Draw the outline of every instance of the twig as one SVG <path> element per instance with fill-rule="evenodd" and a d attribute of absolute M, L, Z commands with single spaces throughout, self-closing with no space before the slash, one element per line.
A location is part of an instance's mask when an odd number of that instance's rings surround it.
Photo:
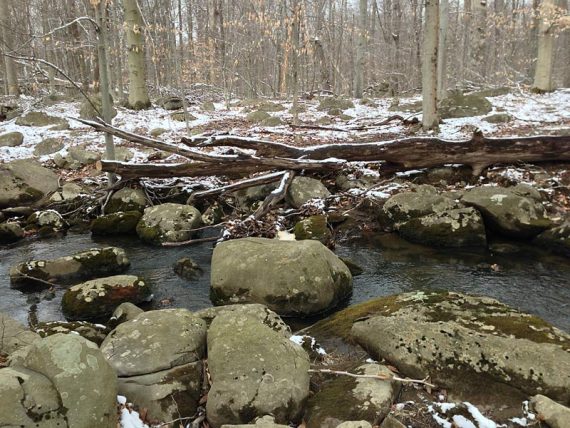
<path fill-rule="evenodd" d="M 434 389 L 437 388 L 434 384 L 427 382 L 427 376 L 425 379 L 421 380 L 405 378 L 401 378 L 395 375 L 391 376 L 377 375 L 364 375 L 356 374 L 345 371 L 339 371 L 327 369 L 308 369 L 309 373 L 318 373 L 340 375 L 349 376 L 355 378 L 365 378 L 383 380 L 392 380 L 405 383 L 411 383 L 424 385 Z"/>
<path fill-rule="evenodd" d="M 211 242 L 216 241 L 221 238 L 219 237 L 221 236 L 215 236 L 217 237 L 212 237 L 193 239 L 185 241 L 177 242 L 166 242 L 162 243 L 163 248 L 164 247 L 175 247 L 189 245 L 206 242 Z"/>

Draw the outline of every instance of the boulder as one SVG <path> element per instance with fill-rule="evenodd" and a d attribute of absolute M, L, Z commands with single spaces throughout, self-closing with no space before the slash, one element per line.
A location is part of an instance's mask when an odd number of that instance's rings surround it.
<path fill-rule="evenodd" d="M 267 118 L 261 122 L 261 125 L 267 127 L 275 127 L 283 125 L 283 121 L 278 117 L 276 117 L 272 116 L 272 117 Z"/>
<path fill-rule="evenodd" d="M 150 135 L 155 138 L 156 138 L 167 132 L 168 132 L 168 130 L 164 128 L 158 127 L 159 128 L 154 128 L 150 131 Z"/>
<path fill-rule="evenodd" d="M 547 216 L 543 205 L 534 198 L 529 196 L 520 196 L 521 189 L 486 186 L 470 189 L 465 192 L 462 198 L 462 202 L 479 210 L 488 226 L 500 234 L 515 238 L 532 238 L 551 226 L 552 222 Z"/>
<path fill-rule="evenodd" d="M 330 196 L 330 193 L 326 187 L 318 180 L 308 177 L 295 177 L 292 181 L 287 192 L 287 200 L 293 207 L 298 208 L 310 200 L 316 198 L 321 199 Z"/>
<path fill-rule="evenodd" d="M 107 235 L 128 234 L 132 234 L 136 233 L 136 227 L 142 216 L 142 214 L 138 211 L 129 211 L 125 212 L 117 212 L 110 214 L 100 216 L 93 220 L 91 224 L 91 231 L 93 235 Z"/>
<path fill-rule="evenodd" d="M 336 426 L 338 427 L 335 428 L 372 428 L 371 424 L 365 421 L 348 421 L 342 423 Z"/>
<path fill-rule="evenodd" d="M 342 110 L 351 109 L 349 108 L 354 108 L 354 104 L 351 100 L 347 99 L 332 97 L 326 97 L 321 100 L 318 107 L 318 111 L 326 111 L 335 108 Z"/>
<path fill-rule="evenodd" d="M 506 113 L 497 113 L 484 117 L 483 120 L 489 123 L 496 124 L 498 124 L 510 122 L 514 119 L 510 114 Z"/>
<path fill-rule="evenodd" d="M 4 134 L 0 135 L 0 147 L 16 147 L 22 145 L 24 140 L 24 136 L 22 133 L 18 132 L 11 132 Z"/>
<path fill-rule="evenodd" d="M 422 379 L 428 376 L 441 387 L 459 390 L 470 380 L 480 392 L 493 391 L 499 385 L 506 385 L 528 394 L 543 394 L 563 402 L 570 401 L 570 336 L 534 316 L 520 312 L 490 298 L 465 295 L 451 292 L 417 292 L 381 298 L 361 305 L 369 315 L 365 319 L 354 322 L 351 331 L 351 337 L 376 359 L 383 358 L 396 367 L 406 376 Z M 344 323 L 350 322 L 345 315 Z"/>
<path fill-rule="evenodd" d="M 113 194 L 110 199 L 106 207 L 105 211 L 107 214 L 119 212 L 136 211 L 142 212 L 147 205 L 146 196 L 142 189 L 133 189 L 126 187 L 124 187 Z"/>
<path fill-rule="evenodd" d="M 245 424 L 231 425 L 225 424 L 220 427 L 222 428 L 286 428 L 290 425 L 283 425 L 275 423 L 274 417 L 268 415 L 256 419 L 254 424 Z"/>
<path fill-rule="evenodd" d="M 309 357 L 302 348 L 260 321 L 257 317 L 240 312 L 225 311 L 215 317 L 208 331 L 208 363 L 212 383 L 206 407 L 206 414 L 210 426 L 216 428 L 226 424 L 237 424 L 250 423 L 257 417 L 272 414 L 276 422 L 281 424 L 299 420 L 303 409 L 303 405 L 309 394 Z"/>
<path fill-rule="evenodd" d="M 199 361 L 205 356 L 206 334 L 206 323 L 185 309 L 166 309 L 146 312 L 140 314 L 132 320 L 119 324 L 106 338 L 101 346 L 101 350 L 120 377 L 138 376 L 170 369 L 179 366 Z"/>
<path fill-rule="evenodd" d="M 114 247 L 96 248 L 71 255 L 49 260 L 36 260 L 20 263 L 10 269 L 11 287 L 16 288 L 23 288 L 30 284 L 46 286 L 46 284 L 33 280 L 36 279 L 58 283 L 67 283 L 80 279 L 86 279 L 120 273 L 126 270 L 130 263 L 123 249 Z"/>
<path fill-rule="evenodd" d="M 149 301 L 152 297 L 151 287 L 140 278 L 132 275 L 118 275 L 109 277 L 95 279 L 70 287 L 64 294 L 62 300 L 62 310 L 67 319 L 76 320 L 82 320 L 99 319 L 110 316 L 113 312 L 121 303 L 130 302 L 135 304 Z"/>
<path fill-rule="evenodd" d="M 411 219 L 401 224 L 398 228 L 398 233 L 407 240 L 412 242 L 439 247 L 469 247 L 486 246 L 486 234 L 483 219 L 480 213 L 473 208 L 458 208 Z"/>
<path fill-rule="evenodd" d="M 39 157 L 49 155 L 58 152 L 64 148 L 64 144 L 62 140 L 58 138 L 47 138 L 38 143 L 34 148 L 34 155 Z"/>
<path fill-rule="evenodd" d="M 189 280 L 193 280 L 199 278 L 203 274 L 203 270 L 195 261 L 188 257 L 184 257 L 176 261 L 173 267 L 175 273 L 181 277 Z"/>
<path fill-rule="evenodd" d="M 179 242 L 189 240 L 196 233 L 191 230 L 198 228 L 201 223 L 201 214 L 194 206 L 171 203 L 164 204 L 146 208 L 143 215 L 136 228 L 137 233 L 140 239 L 148 243 L 155 244 L 160 244 L 166 242 Z"/>
<path fill-rule="evenodd" d="M 214 103 L 210 101 L 205 101 L 207 102 L 202 103 L 200 107 L 202 111 L 207 112 L 215 112 L 216 110 Z"/>
<path fill-rule="evenodd" d="M 57 190 L 58 186 L 58 176 L 35 161 L 31 160 L 16 160 L 0 166 L 0 208 L 4 208 L 12 206 L 30 204 L 38 201 L 48 194 Z"/>
<path fill-rule="evenodd" d="M 98 117 L 102 116 L 102 100 L 100 94 L 94 94 L 89 97 L 90 102 L 84 98 L 80 107 L 80 118 L 89 120 L 93 120 Z M 111 109 L 111 117 L 114 118 L 117 114 L 117 110 L 112 106 Z M 111 97 L 111 104 L 113 103 L 113 99 Z"/>
<path fill-rule="evenodd" d="M 277 183 L 271 183 L 263 185 L 253 186 L 230 193 L 235 199 L 238 205 L 243 208 L 250 207 L 254 203 L 259 201 L 263 201 L 271 192 L 277 188 Z"/>
<path fill-rule="evenodd" d="M 458 92 L 450 95 L 441 101 L 439 111 L 441 117 L 445 119 L 450 118 L 459 118 L 476 116 L 480 116 L 488 114 L 492 111 L 492 104 L 487 98 L 478 94 L 464 94 Z"/>
<path fill-rule="evenodd" d="M 171 97 L 165 97 L 159 100 L 158 99 L 158 104 L 163 108 L 166 110 L 177 110 L 183 108 L 183 101 L 181 97 L 173 96 L 169 96 Z"/>
<path fill-rule="evenodd" d="M 256 123 L 260 123 L 271 118 L 272 116 L 268 113 L 264 111 L 261 111 L 257 110 L 259 111 L 254 111 L 249 113 L 246 117 L 246 120 L 250 122 Z"/>
<path fill-rule="evenodd" d="M 302 220 L 297 223 L 294 228 L 295 239 L 300 240 L 310 239 L 317 240 L 326 245 L 332 241 L 332 234 L 327 222 L 327 217 L 323 215 L 315 215 Z"/>
<path fill-rule="evenodd" d="M 132 320 L 145 311 L 135 305 L 129 302 L 124 302 L 126 303 L 122 303 L 116 308 L 107 324 L 113 328 L 122 323 L 128 321 Z"/>
<path fill-rule="evenodd" d="M 352 293 L 352 277 L 349 270 L 343 262 L 320 242 L 311 240 L 299 241 L 286 241 L 261 238 L 245 238 L 223 242 L 215 247 L 212 259 L 211 286 L 211 297 L 214 304 L 261 303 L 281 315 L 306 316 L 322 312 L 334 307 Z"/>
<path fill-rule="evenodd" d="M 263 102 L 257 106 L 258 110 L 266 112 L 279 112 L 285 110 L 285 107 L 281 104 L 269 101 L 264 101 L 266 102 Z"/>
<path fill-rule="evenodd" d="M 44 228 L 48 228 L 54 230 L 62 230 L 66 225 L 65 221 L 59 212 L 52 210 L 46 210 L 44 211 L 37 211 L 28 217 L 27 221 L 28 225 L 34 226 L 39 229 Z"/>
<path fill-rule="evenodd" d="M 54 413 L 64 415 L 67 426 L 77 428 L 99 427 L 104 428 L 116 428 L 116 406 L 117 384 L 116 374 L 95 344 L 75 334 L 57 334 L 36 341 L 31 345 L 20 352 L 10 363 L 10 368 L 18 371 L 24 369 L 43 375 L 57 392 L 55 396 L 58 400 L 49 402 L 58 405 Z M 39 381 L 37 376 L 29 386 L 22 386 L 23 399 L 20 406 L 28 406 L 39 395 L 45 394 L 54 397 L 53 393 L 46 382 Z M 0 414 L 0 419 L 5 415 Z"/>
<path fill-rule="evenodd" d="M 133 159 L 134 155 L 132 151 L 126 147 L 115 147 L 115 160 L 118 161 L 127 162 Z"/>
<path fill-rule="evenodd" d="M 83 321 L 75 321 L 71 322 L 59 321 L 50 321 L 48 322 L 40 322 L 34 326 L 34 330 L 41 338 L 59 334 L 77 334 L 99 346 L 110 331 L 110 329 L 103 325 L 99 324 L 95 324 Z"/>
<path fill-rule="evenodd" d="M 181 122 L 185 122 L 186 120 L 191 121 L 197 120 L 197 118 L 193 115 L 189 113 L 181 112 L 175 112 L 170 115 L 171 119 L 175 121 Z"/>
<path fill-rule="evenodd" d="M 68 122 L 64 119 L 58 117 L 50 116 L 44 112 L 35 112 L 31 111 L 33 112 L 29 112 L 23 116 L 17 117 L 15 124 L 21 126 L 32 126 L 37 127 L 54 126 L 62 126 L 64 125 L 69 126 Z"/>
<path fill-rule="evenodd" d="M 54 202 L 58 202 L 67 201 L 65 202 L 75 201 L 80 198 L 84 195 L 86 195 L 86 190 L 81 186 L 77 184 L 73 183 L 66 183 L 62 186 L 60 191 L 55 193 L 50 197 L 50 201 Z"/>
<path fill-rule="evenodd" d="M 0 224 L 0 245 L 5 244 L 10 244 L 16 242 L 24 237 L 24 231 L 21 226 L 17 223 L 11 222 L 8 222 Z"/>
<path fill-rule="evenodd" d="M 564 406 L 543 395 L 535 395 L 530 402 L 532 409 L 538 414 L 538 420 L 546 423 L 551 428 L 565 428 L 570 427 L 570 408 Z"/>
<path fill-rule="evenodd" d="M 94 164 L 96 162 L 101 159 L 101 154 L 78 147 L 73 147 L 68 150 L 68 155 L 71 159 L 71 162 L 75 161 L 81 165 L 81 166 Z"/>
<path fill-rule="evenodd" d="M 568 257 L 570 257 L 570 220 L 561 225 L 545 231 L 539 234 L 534 241 L 537 244 L 552 251 Z"/>
<path fill-rule="evenodd" d="M 343 422 L 364 420 L 376 426 L 381 422 L 390 411 L 392 404 L 399 393 L 401 386 L 399 382 L 387 380 L 381 380 L 370 378 L 355 378 L 343 376 L 339 376 L 323 384 L 320 390 L 309 399 L 305 416 L 307 423 L 307 428 L 334 427 Z M 350 371 L 359 374 L 384 376 L 388 378 L 392 377 L 392 372 L 385 366 L 375 363 L 368 363 Z M 340 401 L 343 405 L 339 406 Z"/>
<path fill-rule="evenodd" d="M 31 344 L 40 339 L 39 335 L 31 331 L 17 321 L 0 312 L 0 326 L 2 326 L 0 330 L 0 336 L 3 340 L 0 340 L 0 355 L 9 355 L 15 351 Z"/>

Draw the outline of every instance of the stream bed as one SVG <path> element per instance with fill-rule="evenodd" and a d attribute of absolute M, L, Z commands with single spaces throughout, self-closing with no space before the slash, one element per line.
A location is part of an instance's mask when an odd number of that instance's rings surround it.
<path fill-rule="evenodd" d="M 530 245 L 505 241 L 492 243 L 490 250 L 446 250 L 429 248 L 408 243 L 396 236 L 387 234 L 364 238 L 357 242 L 339 245 L 335 252 L 339 255 L 350 259 L 362 267 L 364 273 L 354 278 L 354 292 L 347 305 L 364 301 L 375 297 L 417 290 L 448 290 L 489 296 L 524 311 L 538 315 L 560 328 L 570 332 L 570 260 L 548 254 Z M 161 248 L 144 245 L 135 237 L 92 238 L 90 234 L 69 234 L 64 237 L 41 240 L 25 240 L 13 246 L 0 248 L 0 311 L 26 324 L 31 313 L 41 321 L 63 320 L 60 304 L 64 289 L 56 289 L 55 294 L 43 292 L 26 294 L 11 288 L 8 273 L 11 266 L 22 261 L 53 258 L 100 246 L 117 246 L 125 249 L 132 264 L 127 273 L 141 276 L 154 287 L 154 299 L 149 308 L 181 307 L 196 310 L 211 306 L 209 295 L 210 263 L 213 243 L 204 243 L 186 247 Z M 197 280 L 189 281 L 178 277 L 173 270 L 174 261 L 189 256 L 203 268 L 204 274 Z"/>

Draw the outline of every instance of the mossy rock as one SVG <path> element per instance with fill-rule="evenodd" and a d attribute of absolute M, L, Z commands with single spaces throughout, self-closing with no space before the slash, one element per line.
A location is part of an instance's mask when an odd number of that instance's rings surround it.
<path fill-rule="evenodd" d="M 181 97 L 173 96 L 168 96 L 170 97 L 165 97 L 158 100 L 157 102 L 160 106 L 166 110 L 175 110 L 182 109 L 183 107 L 183 101 Z"/>
<path fill-rule="evenodd" d="M 440 116 L 443 118 L 460 118 L 486 115 L 492 111 L 492 104 L 483 96 L 475 94 L 469 94 L 465 95 L 460 93 L 456 93 L 447 97 L 440 103 L 439 110 Z"/>
<path fill-rule="evenodd" d="M 298 105 L 295 107 L 292 106 L 288 111 L 288 113 L 293 114 L 297 114 L 304 113 L 307 111 L 307 107 L 304 105 Z"/>
<path fill-rule="evenodd" d="M 328 115 L 331 116 L 339 117 L 343 114 L 343 110 L 339 108 L 334 107 L 334 108 L 329 109 L 327 112 Z"/>
<path fill-rule="evenodd" d="M 353 119 L 353 117 L 349 115 L 346 114 L 342 114 L 338 117 L 342 120 L 345 121 L 349 121 Z"/>
<path fill-rule="evenodd" d="M 73 147 L 68 150 L 68 155 L 72 160 L 77 162 L 82 165 L 90 165 L 95 163 L 101 159 L 101 154 L 78 147 Z"/>
<path fill-rule="evenodd" d="M 77 334 L 99 346 L 111 330 L 106 326 L 99 324 L 94 324 L 89 322 L 81 321 L 68 322 L 64 321 L 52 321 L 48 322 L 41 322 L 34 326 L 34 331 L 43 338 L 57 334 Z"/>
<path fill-rule="evenodd" d="M 534 241 L 538 245 L 563 256 L 570 257 L 570 221 L 558 226 L 547 230 L 538 235 Z"/>
<path fill-rule="evenodd" d="M 147 204 L 146 195 L 142 189 L 134 189 L 126 187 L 119 190 L 113 194 L 108 203 L 105 210 L 106 213 L 110 213 L 134 211 L 142 212 Z"/>
<path fill-rule="evenodd" d="M 285 108 L 283 105 L 273 102 L 269 101 L 265 101 L 257 106 L 258 111 L 271 112 L 279 112 L 285 110 Z"/>
<path fill-rule="evenodd" d="M 171 114 L 170 117 L 172 120 L 180 122 L 185 122 L 187 117 L 188 122 L 189 121 L 193 121 L 198 119 L 193 115 L 189 113 L 185 114 L 184 112 L 177 112 Z"/>
<path fill-rule="evenodd" d="M 11 223 L 4 223 L 0 224 L 0 245 L 5 244 L 10 244 L 16 242 L 24 237 L 24 231 L 21 226 L 17 223 L 9 222 Z"/>
<path fill-rule="evenodd" d="M 175 273 L 181 277 L 190 280 L 194 280 L 200 277 L 204 272 L 202 268 L 193 260 L 187 256 L 176 261 L 173 267 Z"/>
<path fill-rule="evenodd" d="M 326 245 L 330 243 L 332 239 L 332 234 L 328 226 L 327 217 L 323 215 L 315 215 L 300 221 L 295 225 L 294 230 L 295 238 L 298 240 L 312 239 L 317 240 Z"/>
<path fill-rule="evenodd" d="M 102 115 L 103 108 L 102 105 L 102 99 L 100 94 L 89 95 L 89 101 L 84 99 L 81 104 L 80 111 L 80 118 L 89 120 L 93 120 Z M 111 113 L 111 117 L 114 118 L 118 113 L 116 109 L 112 106 Z M 111 104 L 113 104 L 113 99 L 111 95 Z M 95 110 L 94 105 L 96 108 Z"/>
<path fill-rule="evenodd" d="M 39 157 L 40 156 L 44 156 L 52 154 L 58 152 L 64 148 L 64 144 L 62 140 L 58 138 L 48 138 L 43 140 L 34 147 L 34 155 Z"/>
<path fill-rule="evenodd" d="M 275 127 L 283 125 L 283 123 L 281 119 L 277 117 L 271 117 L 262 121 L 261 124 L 262 126 L 271 127 Z"/>
<path fill-rule="evenodd" d="M 323 126 L 327 126 L 332 124 L 332 122 L 331 118 L 325 116 L 318 119 L 316 123 L 319 125 Z"/>
<path fill-rule="evenodd" d="M 416 101 L 408 103 L 403 103 L 395 102 L 389 107 L 389 111 L 400 111 L 416 113 L 421 112 L 423 107 L 423 104 L 421 100 L 417 101 Z"/>
<path fill-rule="evenodd" d="M 23 159 L 5 163 L 0 165 L 0 208 L 25 205 L 38 201 L 48 194 L 57 190 L 58 186 L 58 176 L 48 169 L 43 167 L 36 161 L 29 159 Z"/>
<path fill-rule="evenodd" d="M 19 117 L 16 121 L 16 125 L 25 126 L 43 127 L 48 126 L 68 124 L 66 120 L 62 118 L 51 116 L 44 112 L 33 112 L 33 111 Z"/>
<path fill-rule="evenodd" d="M 214 225 L 220 223 L 223 219 L 225 215 L 224 211 L 220 203 L 215 202 L 207 208 L 202 215 L 202 222 L 206 225 Z"/>
<path fill-rule="evenodd" d="M 193 230 L 201 225 L 201 214 L 195 207 L 188 205 L 169 203 L 145 208 L 143 216 L 139 222 L 136 229 L 139 238 L 145 242 L 152 244 L 159 245 L 165 242 L 179 242 L 191 239 L 196 234 Z"/>
<path fill-rule="evenodd" d="M 326 111 L 332 109 L 346 110 L 347 109 L 354 108 L 354 104 L 351 100 L 342 98 L 332 97 L 328 97 L 322 99 L 319 104 L 318 109 L 320 111 Z"/>
<path fill-rule="evenodd" d="M 260 123 L 266 120 L 271 118 L 270 114 L 264 111 L 260 111 L 258 110 L 259 111 L 254 111 L 250 113 L 246 116 L 246 120 L 253 123 Z"/>
<path fill-rule="evenodd" d="M 216 110 L 216 108 L 213 102 L 209 101 L 205 101 L 207 102 L 202 103 L 200 108 L 201 108 L 202 111 L 207 112 L 215 112 Z"/>
<path fill-rule="evenodd" d="M 104 235 L 127 234 L 136 234 L 136 227 L 142 215 L 142 213 L 138 211 L 128 211 L 126 212 L 118 212 L 98 217 L 91 224 L 91 231 L 93 235 Z"/>
<path fill-rule="evenodd" d="M 24 140 L 24 136 L 22 133 L 18 132 L 11 132 L 4 134 L 0 135 L 0 147 L 17 147 L 22 145 Z"/>
<path fill-rule="evenodd" d="M 506 123 L 511 122 L 514 118 L 510 114 L 506 113 L 498 113 L 488 116 L 486 116 L 483 120 L 489 123 L 495 124 Z"/>
<path fill-rule="evenodd" d="M 154 128 L 150 131 L 150 135 L 155 138 L 160 136 L 165 133 L 169 131 L 168 130 L 164 128 L 160 128 L 160 127 L 158 128 Z"/>
<path fill-rule="evenodd" d="M 360 100 L 360 104 L 369 107 L 374 108 L 378 107 L 378 104 L 374 101 L 368 98 L 363 98 Z"/>
<path fill-rule="evenodd" d="M 364 273 L 364 269 L 358 264 L 352 260 L 345 257 L 339 257 L 348 268 L 350 271 L 353 277 L 356 276 L 360 275 Z"/>

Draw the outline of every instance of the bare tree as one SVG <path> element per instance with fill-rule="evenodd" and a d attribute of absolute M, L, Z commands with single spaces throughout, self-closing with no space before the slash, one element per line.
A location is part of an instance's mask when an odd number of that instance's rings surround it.
<path fill-rule="evenodd" d="M 437 69 L 438 47 L 439 17 L 439 0 L 426 0 L 425 7 L 425 17 L 424 36 L 422 66 L 422 84 L 423 106 L 423 116 L 422 125 L 425 130 L 433 129 L 438 127 L 439 121 L 437 110 Z"/>
<path fill-rule="evenodd" d="M 539 8 L 538 46 L 538 53 L 534 78 L 533 89 L 539 92 L 547 92 L 553 90 L 552 70 L 553 66 L 554 37 L 555 19 L 555 5 L 554 0 L 543 0 Z"/>
<path fill-rule="evenodd" d="M 356 52 L 356 56 L 354 78 L 354 94 L 355 98 L 362 98 L 363 92 L 364 68 L 364 63 L 366 43 L 367 19 L 367 12 L 368 4 L 367 0 L 359 0 L 359 17 L 358 38 L 358 42 Z"/>
<path fill-rule="evenodd" d="M 9 5 L 9 0 L 0 0 L 0 21 L 2 40 L 3 42 L 2 49 L 5 53 L 11 51 L 13 47 L 12 42 L 11 29 L 13 28 L 11 24 L 11 17 Z M 20 91 L 18 83 L 17 70 L 16 64 L 13 58 L 5 55 L 4 57 L 8 94 L 14 96 L 20 96 Z"/>
<path fill-rule="evenodd" d="M 138 110 L 147 108 L 151 105 L 147 90 L 145 74 L 145 67 L 144 30 L 144 25 L 141 12 L 139 8 L 137 0 L 123 0 L 123 4 L 125 9 L 125 22 L 127 34 L 128 56 L 129 84 L 129 106 L 134 109 Z"/>

